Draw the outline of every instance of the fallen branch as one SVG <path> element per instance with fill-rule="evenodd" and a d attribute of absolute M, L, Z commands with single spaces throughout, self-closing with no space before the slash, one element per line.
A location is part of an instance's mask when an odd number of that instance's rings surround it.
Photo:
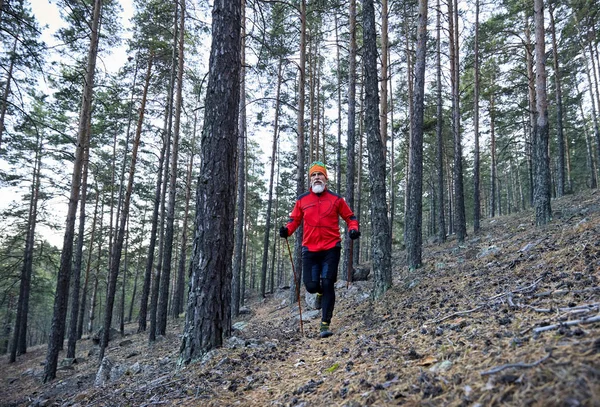
<path fill-rule="evenodd" d="M 555 329 L 557 329 L 563 326 L 571 326 L 581 324 L 587 324 L 596 322 L 600 322 L 600 315 L 584 319 L 568 321 L 562 323 L 550 325 L 542 327 L 535 328 L 533 329 L 534 333 L 538 333 Z"/>
<path fill-rule="evenodd" d="M 600 291 L 600 287 L 589 287 L 589 288 L 578 290 L 559 290 L 542 292 L 534 295 L 536 297 L 545 297 L 557 295 L 563 295 L 571 293 L 574 294 L 583 294 L 581 293 Z"/>
<path fill-rule="evenodd" d="M 461 311 L 453 313 L 435 321 L 433 322 L 435 323 L 439 323 L 448 319 L 450 319 L 454 317 L 459 316 L 465 315 L 479 310 L 479 309 L 483 308 L 483 306 L 479 306 L 475 308 L 470 310 L 465 311 Z"/>
<path fill-rule="evenodd" d="M 518 363 L 502 365 L 486 371 L 480 372 L 482 376 L 494 374 L 506 369 L 513 368 L 528 368 L 535 367 L 539 365 L 551 357 L 551 351 L 546 356 L 539 360 L 535 362 L 531 363 Z"/>
<path fill-rule="evenodd" d="M 502 297 L 505 296 L 513 294 L 526 292 L 531 291 L 533 291 L 542 280 L 542 278 L 538 278 L 530 285 L 526 287 L 513 290 L 514 291 L 505 292 L 491 297 L 487 300 L 488 302 Z"/>

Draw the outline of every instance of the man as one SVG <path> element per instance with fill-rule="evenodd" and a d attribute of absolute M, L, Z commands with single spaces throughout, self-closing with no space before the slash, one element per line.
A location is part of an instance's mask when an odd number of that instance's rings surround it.
<path fill-rule="evenodd" d="M 310 188 L 309 192 L 299 196 L 291 213 L 289 222 L 280 228 L 280 237 L 287 238 L 303 223 L 302 259 L 303 267 L 303 278 L 306 289 L 309 293 L 317 293 L 317 302 L 321 301 L 322 313 L 322 318 L 320 326 L 320 338 L 326 338 L 333 334 L 329 329 L 335 303 L 335 296 L 334 285 L 337 279 L 337 272 L 341 250 L 341 241 L 339 225 L 339 216 L 346 222 L 349 232 L 349 237 L 354 240 L 360 236 L 359 225 L 356 217 L 343 198 L 327 189 L 327 183 L 328 179 L 325 164 L 318 161 L 309 166 Z"/>

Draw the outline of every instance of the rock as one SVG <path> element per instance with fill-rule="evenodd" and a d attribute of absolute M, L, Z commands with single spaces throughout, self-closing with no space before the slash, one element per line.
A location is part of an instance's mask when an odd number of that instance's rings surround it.
<path fill-rule="evenodd" d="M 121 347 L 123 347 L 128 346 L 134 343 L 133 342 L 133 341 L 129 339 L 122 341 L 119 343 L 120 348 Z"/>
<path fill-rule="evenodd" d="M 316 293 L 312 294 L 307 292 L 305 294 L 305 300 L 308 309 L 313 310 L 321 309 L 320 302 L 321 301 L 317 299 L 317 295 Z"/>
<path fill-rule="evenodd" d="M 302 320 L 305 321 L 309 321 L 313 319 L 319 318 L 321 315 L 321 311 L 319 310 L 311 310 L 309 311 L 303 311 L 302 314 Z M 300 319 L 300 315 L 298 313 L 294 318 L 297 321 L 301 320 Z"/>
<path fill-rule="evenodd" d="M 493 245 L 482 250 L 477 256 L 477 258 L 482 258 L 491 255 L 496 254 L 500 252 L 500 250 L 497 246 Z"/>
<path fill-rule="evenodd" d="M 357 266 L 353 268 L 352 277 L 352 281 L 367 281 L 369 275 L 371 271 L 371 267 L 370 264 L 363 264 Z"/>
<path fill-rule="evenodd" d="M 134 375 L 142 372 L 142 368 L 140 363 L 139 362 L 135 362 L 128 370 L 129 374 L 133 374 Z"/>
<path fill-rule="evenodd" d="M 104 357 L 98 370 L 94 383 L 95 387 L 101 387 L 105 385 L 110 379 L 110 373 L 113 366 L 112 361 L 108 357 Z"/>
<path fill-rule="evenodd" d="M 252 313 L 251 312 L 250 308 L 246 306 L 242 306 L 241 308 L 240 306 L 239 313 L 241 315 L 248 314 Z"/>
<path fill-rule="evenodd" d="M 241 348 L 245 347 L 245 341 L 237 337 L 233 336 L 227 340 L 227 347 L 232 349 Z"/>
<path fill-rule="evenodd" d="M 238 322 L 237 322 L 232 325 L 232 329 L 234 330 L 243 331 L 247 325 L 247 322 L 245 321 L 240 321 Z"/>
<path fill-rule="evenodd" d="M 92 337 L 92 341 L 96 344 L 100 344 L 101 339 L 103 334 L 104 328 L 101 328 L 100 330 L 95 333 Z M 113 339 L 119 335 L 121 335 L 119 331 L 113 328 L 111 328 L 109 332 L 109 341 L 113 340 Z"/>

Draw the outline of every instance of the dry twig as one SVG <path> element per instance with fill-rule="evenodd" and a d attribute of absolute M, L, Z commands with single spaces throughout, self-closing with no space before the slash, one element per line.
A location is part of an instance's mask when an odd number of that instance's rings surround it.
<path fill-rule="evenodd" d="M 535 328 L 532 330 L 536 333 L 538 333 L 546 331 L 560 328 L 562 326 L 571 326 L 581 324 L 587 324 L 596 322 L 600 322 L 600 315 L 592 317 L 578 320 L 567 321 L 562 323 L 556 324 Z"/>
<path fill-rule="evenodd" d="M 537 366 L 545 361 L 551 357 L 551 351 L 546 356 L 539 360 L 535 362 L 531 363 L 521 363 L 507 364 L 496 367 L 486 371 L 480 372 L 482 376 L 493 374 L 509 368 L 529 368 Z"/>

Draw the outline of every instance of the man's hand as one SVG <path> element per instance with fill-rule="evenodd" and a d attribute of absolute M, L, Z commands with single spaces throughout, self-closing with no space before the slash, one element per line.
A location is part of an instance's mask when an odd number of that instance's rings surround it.
<path fill-rule="evenodd" d="M 287 228 L 288 227 L 282 226 L 279 231 L 279 233 L 280 237 L 285 238 L 287 238 L 289 236 L 289 232 Z"/>
<path fill-rule="evenodd" d="M 359 238 L 361 234 L 359 231 L 353 229 L 349 231 L 349 235 L 350 239 L 354 240 Z"/>

